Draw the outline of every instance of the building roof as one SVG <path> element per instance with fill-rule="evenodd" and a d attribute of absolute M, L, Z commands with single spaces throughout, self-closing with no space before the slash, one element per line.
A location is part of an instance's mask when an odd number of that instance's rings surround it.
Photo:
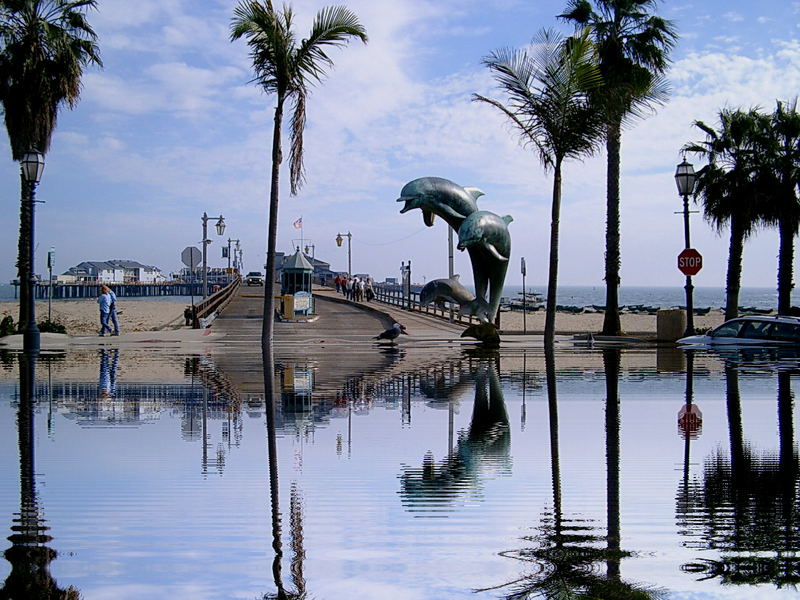
<path fill-rule="evenodd" d="M 285 258 L 283 266 L 284 270 L 304 271 L 313 272 L 314 268 L 311 264 L 299 249 L 295 254 L 290 257 Z"/>

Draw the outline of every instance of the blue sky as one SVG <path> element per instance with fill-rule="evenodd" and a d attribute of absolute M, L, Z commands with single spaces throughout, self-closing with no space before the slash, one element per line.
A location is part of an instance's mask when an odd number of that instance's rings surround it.
<path fill-rule="evenodd" d="M 415 281 L 447 276 L 446 225 L 425 228 L 419 211 L 400 215 L 396 198 L 406 181 L 431 174 L 483 189 L 481 208 L 512 216 L 512 263 L 506 283 L 520 283 L 519 258 L 526 257 L 529 284 L 546 282 L 551 184 L 532 151 L 524 149 L 495 108 L 470 102 L 471 93 L 498 94 L 481 58 L 497 48 L 523 46 L 543 27 L 568 28 L 555 19 L 565 2 L 508 0 L 359 0 L 347 3 L 365 25 L 371 41 L 333 52 L 336 67 L 310 97 L 306 135 L 307 184 L 293 199 L 284 180 L 279 215 L 279 250 L 290 251 L 301 236 L 291 224 L 302 215 L 304 240 L 335 269 L 347 270 L 347 250 L 335 246 L 336 233 L 352 232 L 353 271 L 370 273 L 379 280 L 397 275 L 401 261 L 413 260 Z M 265 254 L 273 99 L 248 82 L 252 76 L 245 43 L 229 41 L 229 24 L 235 2 L 225 0 L 98 0 L 98 9 L 90 14 L 106 68 L 86 72 L 80 104 L 61 113 L 38 195 L 36 270 L 44 272 L 48 248 L 55 247 L 58 273 L 84 260 L 123 258 L 156 265 L 166 273 L 180 269 L 180 250 L 201 241 L 201 214 L 224 215 L 228 227 L 223 238 L 242 239 L 246 270 L 261 269 Z M 683 143 L 701 138 L 692 121 L 714 122 L 719 108 L 760 106 L 766 110 L 800 93 L 800 2 L 773 0 L 757 3 L 708 0 L 661 3 L 660 14 L 674 21 L 682 37 L 673 53 L 671 100 L 653 116 L 632 125 L 622 136 L 622 285 L 684 285 L 674 258 L 684 245 L 680 203 L 673 177 Z M 605 210 L 605 155 L 565 166 L 559 280 L 564 285 L 603 285 Z M 0 184 L 6 193 L 0 228 L 0 282 L 14 278 L 19 204 L 18 166 L 11 161 L 6 135 L 1 137 L 6 160 L 0 162 Z M 693 215 L 692 243 L 706 259 L 695 286 L 724 286 L 728 239 Z M 745 245 L 744 285 L 775 286 L 778 234 L 767 229 Z M 304 36 L 323 2 L 295 1 L 297 35 Z M 216 234 L 209 252 L 211 266 L 225 266 Z M 456 271 L 471 281 L 469 261 L 457 252 Z"/>

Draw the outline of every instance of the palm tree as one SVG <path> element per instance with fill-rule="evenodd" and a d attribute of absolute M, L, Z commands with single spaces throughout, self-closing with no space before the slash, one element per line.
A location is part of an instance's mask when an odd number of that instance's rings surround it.
<path fill-rule="evenodd" d="M 756 159 L 761 161 L 758 188 L 767 194 L 765 201 L 765 219 L 769 224 L 776 225 L 779 231 L 779 259 L 777 284 L 778 294 L 778 314 L 788 314 L 791 307 L 791 293 L 793 282 L 794 239 L 800 228 L 800 203 L 797 192 L 800 185 L 800 114 L 797 110 L 797 98 L 789 103 L 777 102 L 777 106 L 770 118 L 762 121 L 765 126 L 761 133 L 761 147 Z"/>
<path fill-rule="evenodd" d="M 605 138 L 607 154 L 607 203 L 605 272 L 606 290 L 606 306 L 602 334 L 618 336 L 621 332 L 618 291 L 620 280 L 620 170 L 621 132 L 624 125 L 633 118 L 640 117 L 667 98 L 667 88 L 662 77 L 668 65 L 668 54 L 678 38 L 672 22 L 651 14 L 657 6 L 657 0 L 595 0 L 594 5 L 588 0 L 568 0 L 566 12 L 557 16 L 580 27 L 588 27 L 597 47 L 603 86 L 593 91 L 593 101 L 606 120 Z"/>
<path fill-rule="evenodd" d="M 706 134 L 706 140 L 684 145 L 684 151 L 692 152 L 706 159 L 709 163 L 698 171 L 695 197 L 702 199 L 705 218 L 720 231 L 728 224 L 730 228 L 729 254 L 726 281 L 726 301 L 725 316 L 726 320 L 737 317 L 744 241 L 755 231 L 764 214 L 763 195 L 759 193 L 756 168 L 759 163 L 759 131 L 765 127 L 764 116 L 755 109 L 741 110 L 722 109 L 719 113 L 720 127 L 718 131 L 698 120 L 693 124 Z"/>
<path fill-rule="evenodd" d="M 295 195 L 304 182 L 303 162 L 303 135 L 306 119 L 306 102 L 310 85 L 321 80 L 333 62 L 326 52 L 326 46 L 340 47 L 346 45 L 352 37 L 367 43 L 366 31 L 354 13 L 342 6 L 324 8 L 316 14 L 309 36 L 298 44 L 293 29 L 294 14 L 288 4 L 276 11 L 271 0 L 243 0 L 236 6 L 231 24 L 231 41 L 244 37 L 248 44 L 255 74 L 255 81 L 268 93 L 274 93 L 276 97 L 272 147 L 272 160 L 266 273 L 262 333 L 262 348 L 272 347 L 274 310 L 273 303 L 280 167 L 282 162 L 281 137 L 285 102 L 291 99 L 293 111 L 291 119 L 290 180 L 291 195 Z"/>
<path fill-rule="evenodd" d="M 545 343 L 551 346 L 554 341 L 562 171 L 562 163 L 569 158 L 579 158 L 593 153 L 602 133 L 602 124 L 589 102 L 588 92 L 602 83 L 593 48 L 586 31 L 575 37 L 565 39 L 550 30 L 542 30 L 533 41 L 533 49 L 503 49 L 494 52 L 483 60 L 508 98 L 507 104 L 475 94 L 472 99 L 491 104 L 503 112 L 519 130 L 522 143 L 535 146 L 544 171 L 553 170 L 553 177 L 549 267 L 545 331 Z"/>
<path fill-rule="evenodd" d="M 72 109 L 79 100 L 83 70 L 91 64 L 102 66 L 95 40 L 96 36 L 85 17 L 85 10 L 95 7 L 95 0 L 3 0 L 0 4 L 0 96 L 13 159 L 19 162 L 25 153 L 34 150 L 47 154 L 59 111 L 65 102 Z M 29 264 L 25 250 L 32 234 L 32 208 L 27 200 L 29 192 L 23 181 L 21 197 L 20 225 L 17 268 L 20 282 L 29 280 L 33 265 Z M 23 329 L 28 320 L 27 309 L 27 286 L 21 284 L 19 326 Z"/>

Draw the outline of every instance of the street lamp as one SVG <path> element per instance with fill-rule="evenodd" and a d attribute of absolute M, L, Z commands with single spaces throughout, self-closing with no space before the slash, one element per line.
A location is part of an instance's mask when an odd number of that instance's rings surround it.
<path fill-rule="evenodd" d="M 692 164 L 686 161 L 685 156 L 682 162 L 678 165 L 674 176 L 679 194 L 683 199 L 683 212 L 685 243 L 685 250 L 691 249 L 690 239 L 689 212 L 689 197 L 694 191 L 697 177 L 694 171 Z M 686 295 L 687 315 L 685 336 L 694 335 L 693 312 L 693 301 L 692 296 L 693 290 L 692 279 L 691 275 L 686 275 L 685 291 Z"/>
<path fill-rule="evenodd" d="M 202 217 L 203 230 L 202 247 L 202 260 L 203 276 L 202 295 L 204 299 L 207 297 L 208 280 L 207 265 L 207 245 L 211 243 L 211 240 L 207 238 L 207 224 L 209 220 L 216 221 L 216 230 L 218 235 L 222 236 L 225 229 L 224 217 L 221 215 L 218 217 L 209 217 L 205 211 Z"/>
<path fill-rule="evenodd" d="M 25 352 L 38 353 L 40 349 L 40 333 L 37 326 L 35 310 L 34 239 L 34 222 L 35 190 L 41 178 L 45 163 L 43 155 L 34 149 L 23 155 L 20 162 L 23 181 L 28 185 L 27 206 L 29 225 L 28 244 L 26 248 L 27 255 L 24 267 L 26 272 L 22 274 L 22 285 L 27 285 L 27 324 L 23 336 L 23 348 Z"/>
<path fill-rule="evenodd" d="M 338 233 L 335 239 L 338 247 L 341 247 L 343 242 L 343 238 L 347 236 L 348 244 L 348 277 L 352 276 L 351 259 L 351 241 L 352 235 L 348 230 L 347 234 Z"/>

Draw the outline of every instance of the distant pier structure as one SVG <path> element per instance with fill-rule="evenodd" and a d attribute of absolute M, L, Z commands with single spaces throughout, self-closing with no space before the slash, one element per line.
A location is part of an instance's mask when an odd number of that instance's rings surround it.
<path fill-rule="evenodd" d="M 52 286 L 52 299 L 77 299 L 98 297 L 100 285 L 107 285 L 120 297 L 148 297 L 171 296 L 202 296 L 202 283 L 174 282 L 140 283 L 135 282 L 127 283 L 88 283 L 84 282 L 76 283 L 67 283 L 55 282 Z M 34 293 L 36 299 L 45 300 L 50 297 L 50 286 L 46 283 L 36 283 Z M 18 282 L 12 281 L 13 286 L 18 286 Z"/>

